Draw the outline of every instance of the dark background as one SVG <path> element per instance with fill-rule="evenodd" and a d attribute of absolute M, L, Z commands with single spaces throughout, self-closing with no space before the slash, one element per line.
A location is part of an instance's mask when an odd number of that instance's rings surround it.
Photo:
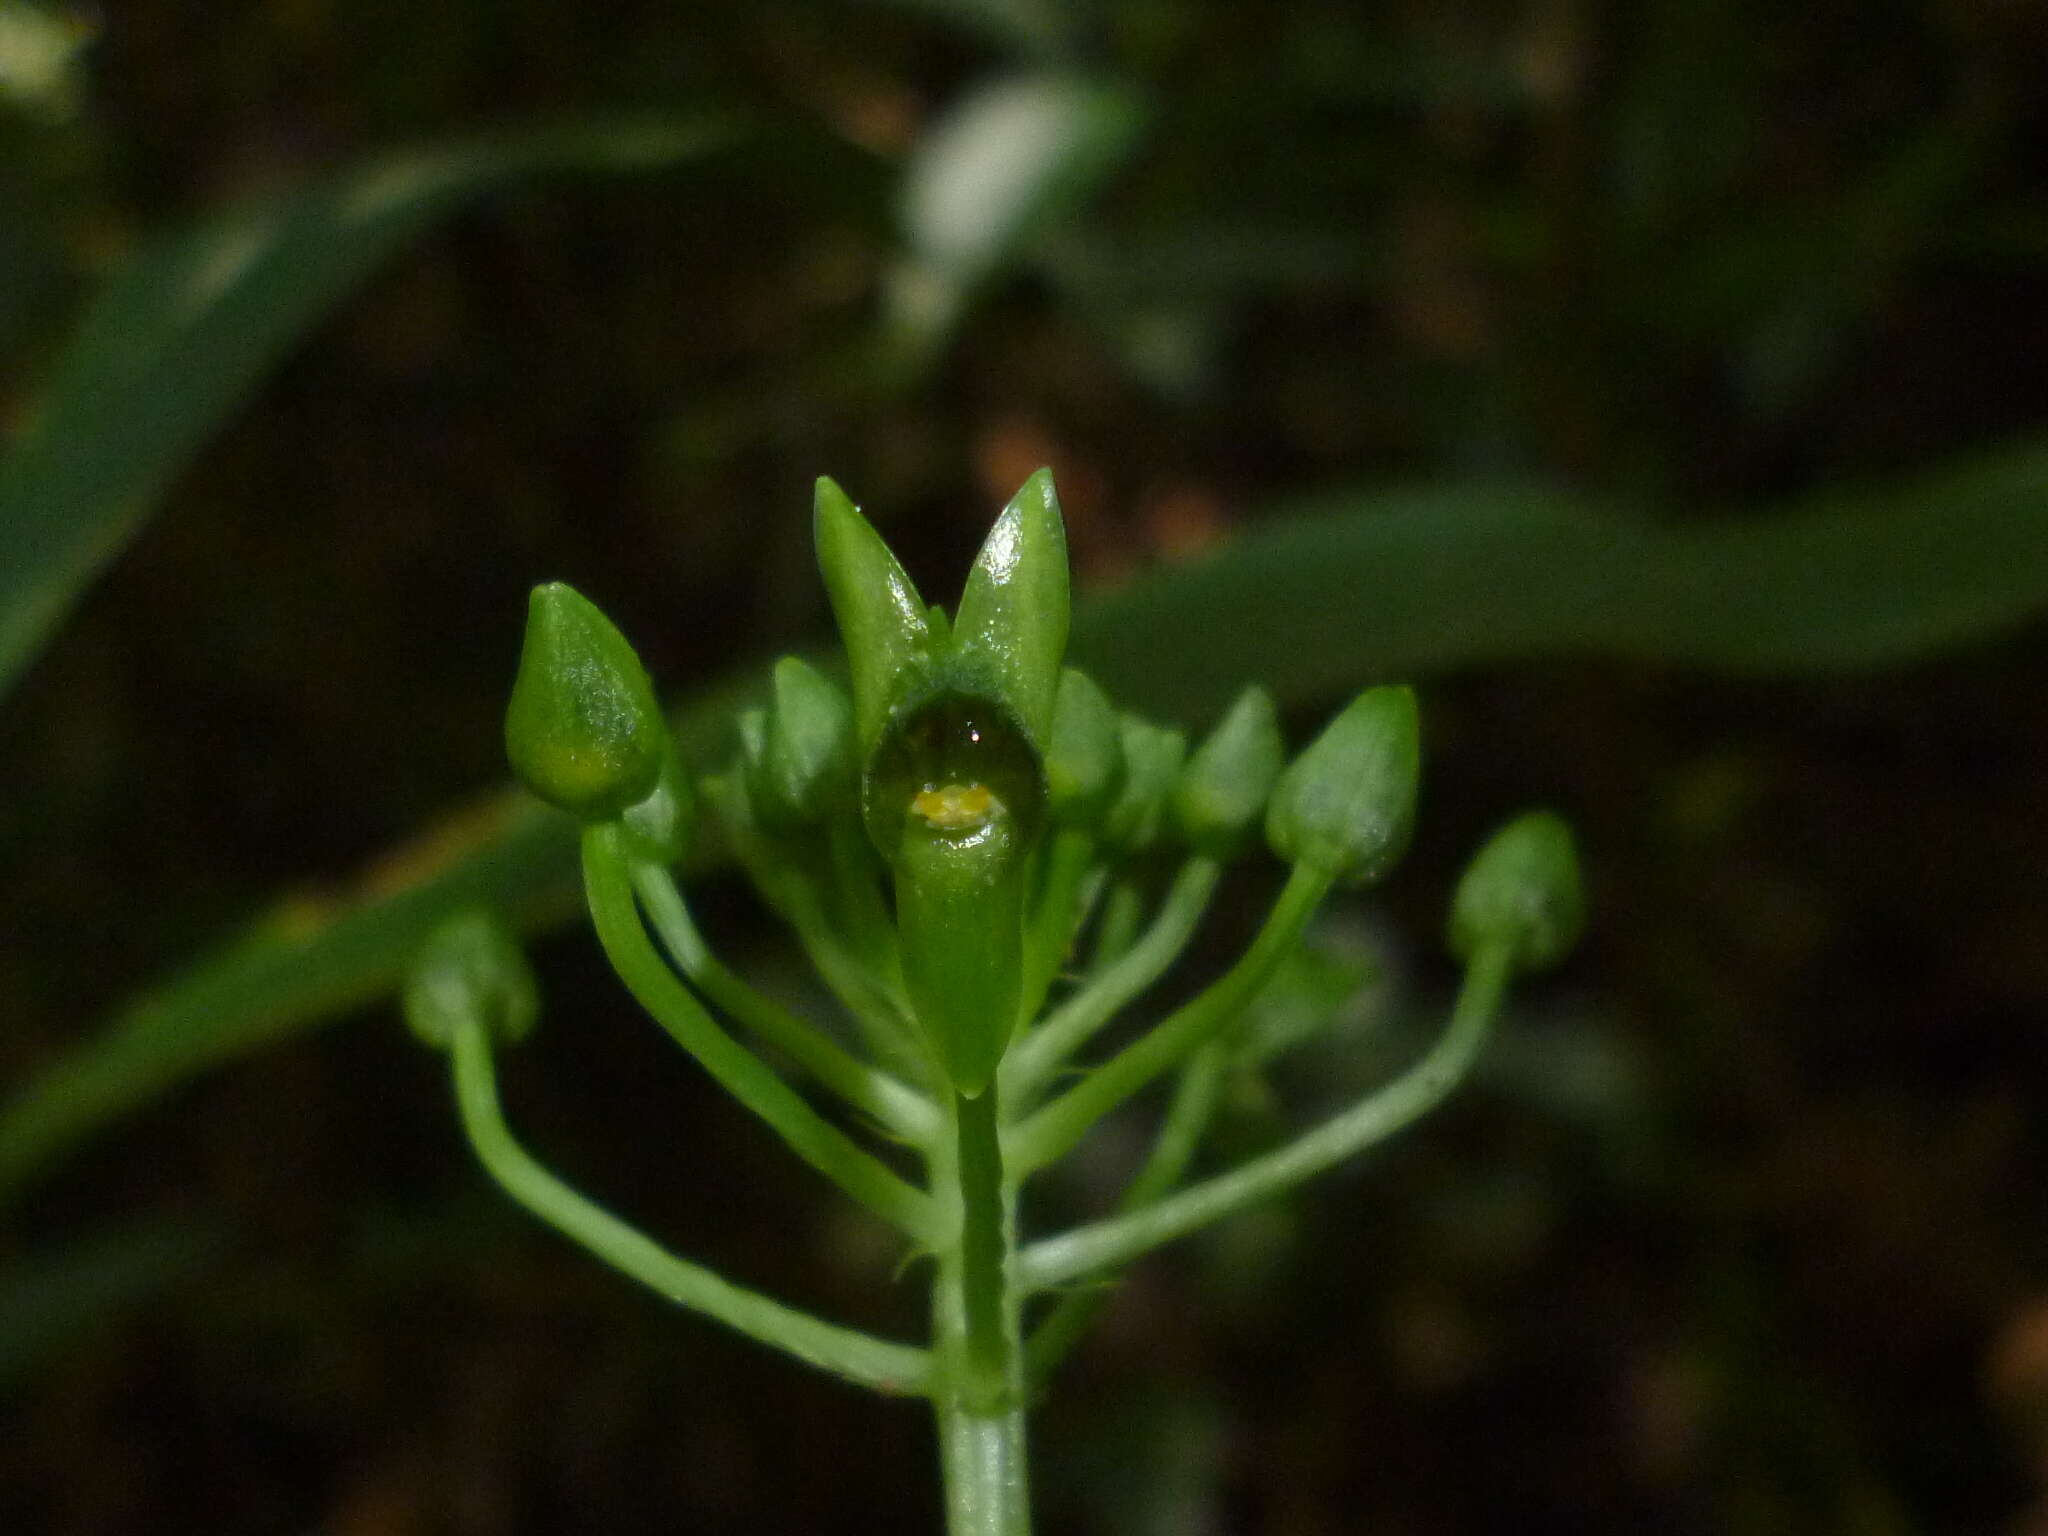
<path fill-rule="evenodd" d="M 2021 0 L 1888 4 L 1084 3 L 1048 52 L 1134 94 L 1146 127 L 1110 180 L 984 291 L 924 374 L 902 383 L 863 350 L 895 257 L 899 166 L 951 104 L 1031 58 L 963 4 L 151 3 L 102 7 L 70 107 L 9 105 L 0 132 L 9 400 L 20 407 L 94 281 L 141 234 L 406 142 L 593 112 L 707 106 L 755 126 L 745 145 L 684 173 L 523 190 L 441 226 L 320 327 L 200 460 L 0 715 L 0 1081 L 22 1080 L 126 997 L 286 889 L 332 890 L 502 773 L 499 721 L 527 585 L 560 576 L 601 600 L 677 697 L 828 630 L 807 543 L 810 477 L 831 472 L 880 520 L 929 594 L 948 599 L 992 512 L 1038 462 L 1057 471 L 1084 587 L 1213 545 L 1290 493 L 1515 471 L 1669 521 L 1754 517 L 1807 492 L 1901 477 L 2038 427 L 2048 403 L 2047 11 Z M 1460 858 L 1495 820 L 1547 801 L 1581 830 L 1595 919 L 1568 968 L 1524 990 L 1480 1081 L 1422 1127 L 1301 1196 L 1140 1265 L 1033 1423 L 1042 1528 L 1078 1532 L 1967 1532 L 2048 1530 L 2048 897 L 2048 664 L 2038 627 L 1876 673 L 1756 682 L 1643 661 L 1539 658 L 1426 679 L 1426 815 L 1410 864 L 1331 927 L 1393 957 L 1386 1027 L 1422 1029 L 1452 982 L 1434 938 Z M 662 1307 L 512 1212 L 469 1160 L 437 1068 L 384 1005 L 240 1061 L 118 1125 L 31 1190 L 0 1223 L 13 1304 L 105 1276 L 36 1263 L 101 1240 L 174 1258 L 77 1327 L 0 1359 L 0 1529 L 52 1533 L 921 1531 L 938 1523 L 929 1426 L 914 1404 L 879 1404 Z M 916 1275 L 666 1046 L 571 927 L 537 942 L 546 1027 L 505 1073 L 513 1120 L 550 1162 L 689 1254 L 750 1283 L 881 1330 L 918 1329 Z M 710 877 L 704 919 L 742 970 L 778 978 L 795 963 L 737 883 Z M 1042 1201 L 1042 1221 L 1086 1210 L 1129 1153 L 1111 1136 Z M 1297 1121 L 1344 1075 L 1342 1030 L 1274 1085 Z M 1280 1111 L 1245 1099 L 1224 1125 L 1228 1145 L 1275 1135 Z"/>

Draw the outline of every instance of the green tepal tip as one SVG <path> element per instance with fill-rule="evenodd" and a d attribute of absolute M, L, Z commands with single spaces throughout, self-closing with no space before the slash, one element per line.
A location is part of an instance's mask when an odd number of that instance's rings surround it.
<path fill-rule="evenodd" d="M 1069 575 L 1063 520 L 1049 469 L 1040 469 L 1027 480 L 999 515 L 969 573 L 953 627 L 953 655 L 957 678 L 967 686 L 980 688 L 1006 703 L 1042 752 L 1050 737 L 1069 623 Z"/>
<path fill-rule="evenodd" d="M 855 722 L 863 754 L 873 750 L 895 702 L 930 674 L 932 638 L 926 607 L 905 571 L 879 535 L 835 482 L 822 476 L 816 484 L 814 535 L 821 571 L 843 639 L 851 677 Z"/>

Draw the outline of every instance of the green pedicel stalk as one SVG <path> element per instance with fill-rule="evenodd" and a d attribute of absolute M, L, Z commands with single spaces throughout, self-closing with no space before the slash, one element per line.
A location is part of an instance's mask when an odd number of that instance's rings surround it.
<path fill-rule="evenodd" d="M 1275 1151 L 1157 1203 L 1031 1246 L 1018 1257 L 1019 1280 L 1028 1289 L 1045 1289 L 1121 1263 L 1234 1212 L 1279 1194 L 1401 1129 L 1439 1102 L 1465 1076 L 1497 1012 L 1512 966 L 1512 953 L 1498 944 L 1481 952 L 1470 968 L 1452 1021 L 1435 1047 L 1407 1073 L 1347 1111 Z"/>
<path fill-rule="evenodd" d="M 821 569 L 846 648 L 850 691 L 794 659 L 778 664 L 766 707 L 742 714 L 736 758 L 701 782 L 683 772 L 632 647 L 591 603 L 559 583 L 536 589 L 507 723 L 507 754 L 532 792 L 579 820 L 591 923 L 614 970 L 647 1012 L 798 1155 L 933 1259 L 930 1347 L 895 1344 L 807 1316 L 674 1255 L 548 1173 L 515 1140 L 498 1101 L 494 1051 L 530 1031 L 539 1005 L 511 936 L 485 913 L 463 914 L 424 945 L 405 993 L 406 1020 L 422 1041 L 450 1056 L 462 1125 L 484 1167 L 515 1201 L 607 1263 L 676 1302 L 862 1387 L 932 1400 L 949 1536 L 1030 1536 L 1026 1404 L 1104 1304 L 1097 1277 L 1186 1232 L 1284 1190 L 1408 1125 L 1452 1089 L 1474 1060 L 1513 975 L 1561 960 L 1582 922 L 1576 855 L 1565 823 L 1544 812 L 1511 821 L 1475 857 L 1454 893 L 1446 941 L 1467 975 L 1450 1027 L 1422 1059 L 1393 1081 L 1280 1149 L 1187 1186 L 1251 1008 L 1330 892 L 1384 876 L 1409 841 L 1419 769 L 1419 731 L 1412 693 L 1379 687 L 1357 697 L 1288 765 L 1271 698 L 1249 688 L 1193 752 L 1181 732 L 1119 714 L 1090 679 L 1061 665 L 1068 616 L 1064 535 L 1050 478 L 1041 471 L 1007 505 L 977 557 L 955 616 L 928 606 L 876 532 L 831 481 L 819 481 L 814 517 Z M 688 847 L 700 804 L 720 820 L 743 869 L 797 936 L 846 1018 L 837 1033 L 768 998 L 711 955 L 670 872 Z M 1150 1154 L 1107 1219 L 1019 1248 L 1019 1184 L 1072 1148 L 1099 1119 L 1175 1068 L 1177 1082 Z M 1257 937 L 1214 984 L 1099 1063 L 1075 1066 L 1091 1041 L 1162 977 L 1190 942 L 1227 863 L 1244 854 L 1260 830 L 1290 873 Z M 711 1008 L 807 1075 L 823 1113 L 724 1029 Z M 1025 1344 L 1026 1302 L 1065 1289 L 1040 1318 Z M 889 1164 L 920 1159 L 921 1188 Z M 1177 869 L 1155 904 L 1159 870 Z"/>
<path fill-rule="evenodd" d="M 758 992 L 709 953 L 667 868 L 637 863 L 632 869 L 632 883 L 649 920 L 676 965 L 714 1004 L 798 1062 L 852 1107 L 907 1143 L 923 1143 L 936 1134 L 938 1119 L 932 1103 L 887 1072 L 863 1062 L 784 1007 Z"/>
<path fill-rule="evenodd" d="M 1036 1170 L 1064 1155 L 1098 1120 L 1230 1025 L 1293 949 L 1331 884 L 1328 874 L 1299 865 L 1248 952 L 1223 978 L 1109 1061 L 1089 1072 L 1061 1097 L 1014 1127 L 1006 1141 L 1009 1157 L 1021 1174 Z"/>
<path fill-rule="evenodd" d="M 921 1243 L 932 1243 L 940 1233 L 931 1201 L 821 1117 L 764 1064 L 725 1033 L 661 960 L 640 924 L 615 826 L 599 825 L 586 829 L 583 840 L 584 876 L 593 923 L 608 960 L 644 1009 L 733 1096 L 767 1122 L 801 1158 L 840 1186 L 852 1198 Z"/>
<path fill-rule="evenodd" d="M 927 1393 L 932 1363 L 926 1350 L 887 1342 L 827 1323 L 728 1282 L 709 1270 L 672 1255 L 556 1178 L 521 1148 L 501 1116 L 491 1049 L 483 1026 L 472 1021 L 456 1033 L 452 1055 L 458 1103 L 464 1129 L 485 1168 L 514 1200 L 613 1267 L 653 1290 L 751 1337 L 853 1382 L 893 1395 Z"/>
<path fill-rule="evenodd" d="M 1025 1102 L 1098 1031 L 1165 972 L 1184 949 L 1209 902 L 1221 869 L 1214 860 L 1198 857 L 1183 865 L 1149 929 L 1134 941 L 1122 946 L 1115 959 L 1095 973 L 1018 1045 L 1005 1064 L 1004 1080 L 1012 1097 Z"/>

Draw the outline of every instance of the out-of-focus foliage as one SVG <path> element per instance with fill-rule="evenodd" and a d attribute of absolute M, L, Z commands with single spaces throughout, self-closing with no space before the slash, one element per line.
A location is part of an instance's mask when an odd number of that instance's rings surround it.
<path fill-rule="evenodd" d="M 685 751 L 708 752 L 767 655 L 823 636 L 805 516 L 816 473 L 847 484 L 923 576 L 962 563 L 991 497 L 1054 465 L 1084 586 L 1075 642 L 1119 696 L 1201 729 L 1248 678 L 1307 710 L 1369 680 L 1431 676 L 1431 790 L 1417 844 L 1442 893 L 1477 832 L 1538 797 L 1579 826 L 1593 880 L 1590 948 L 1500 1043 L 1490 1095 L 1355 1178 L 1138 1272 L 1041 1428 L 1053 1529 L 1984 1530 L 2041 1500 L 2045 1252 L 2036 1221 L 2048 1160 L 2029 1119 L 2043 1095 L 2041 607 L 2048 594 L 2044 25 L 2023 6 L 1352 7 L 1011 0 L 568 8 L 543 0 L 352 6 L 172 1 L 93 12 L 0 10 L 0 324 L 11 435 L 0 469 L 0 915 L 0 1190 L 0 1361 L 21 1427 L 0 1450 L 0 1528 L 918 1529 L 932 1520 L 918 1424 L 876 1419 L 589 1276 L 483 1198 L 384 1001 L 397 965 L 448 907 L 485 895 L 534 928 L 569 915 L 561 827 L 491 788 L 526 586 L 560 576 L 602 600 L 683 701 Z M 857 1313 L 878 1276 L 860 1231 L 823 1230 L 808 1189 L 624 1024 L 581 939 L 541 951 L 550 1025 L 519 1094 L 561 1157 L 728 1267 Z M 1378 975 L 1297 1079 L 1240 1072 L 1226 1122 L 1240 1144 L 1404 1057 L 1445 973 L 1384 944 L 1363 907 L 1327 936 L 1330 975 Z M 711 911 L 762 974 L 779 974 L 773 928 L 737 898 Z M 796 1427 L 814 1455 L 801 1477 L 761 1461 Z"/>
<path fill-rule="evenodd" d="M 548 172 L 665 167 L 728 143 L 733 130 L 715 121 L 648 122 L 536 134 L 502 144 L 457 145 L 385 158 L 327 187 L 238 210 L 130 256 L 84 316 L 0 465 L 0 688 L 5 689 L 70 609 L 80 589 L 122 548 L 190 459 L 233 413 L 275 359 L 391 255 L 467 202 L 504 185 Z"/>

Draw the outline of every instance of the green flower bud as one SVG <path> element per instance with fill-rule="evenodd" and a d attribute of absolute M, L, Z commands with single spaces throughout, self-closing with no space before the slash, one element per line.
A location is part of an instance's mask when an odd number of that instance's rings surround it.
<path fill-rule="evenodd" d="M 1412 831 L 1419 774 L 1419 722 L 1414 692 L 1407 687 L 1377 687 L 1357 697 L 1283 773 L 1268 806 L 1265 831 L 1271 847 L 1285 861 L 1321 869 L 1344 883 L 1366 883 L 1383 877 L 1402 856 Z"/>
<path fill-rule="evenodd" d="M 671 742 L 663 755 L 661 769 L 654 789 L 644 799 L 627 809 L 621 818 L 627 846 L 634 855 L 667 866 L 677 864 L 688 849 L 697 811 L 695 790 Z"/>
<path fill-rule="evenodd" d="M 1116 713 L 1102 689 L 1084 674 L 1069 667 L 1061 673 L 1045 765 L 1050 809 L 1055 822 L 1092 829 L 1107 811 L 1123 779 L 1121 733 Z"/>
<path fill-rule="evenodd" d="M 534 588 L 519 668 L 506 715 L 506 747 L 514 771 L 534 795 L 587 821 L 610 819 L 646 797 L 655 787 L 668 746 L 667 732 L 651 685 L 629 643 L 599 610 L 566 584 L 551 583 Z"/>
<path fill-rule="evenodd" d="M 438 1051 L 451 1049 L 459 1025 L 471 1019 L 481 1020 L 494 1042 L 515 1043 L 531 1033 L 539 1013 L 535 980 L 514 937 L 495 915 L 477 908 L 455 914 L 434 930 L 414 960 L 403 986 L 402 1009 L 407 1025 L 420 1042 Z"/>
<path fill-rule="evenodd" d="M 950 682 L 961 691 L 985 693 L 1004 701 L 1040 750 L 1050 738 L 1069 621 L 1069 575 L 1063 524 L 1049 469 L 1039 469 L 1016 493 L 992 527 L 969 573 L 952 630 Z"/>
<path fill-rule="evenodd" d="M 1511 947 L 1517 969 L 1544 969 L 1560 961 L 1575 944 L 1583 924 L 1584 911 L 1579 862 L 1569 825 L 1552 812 L 1533 812 L 1522 815 L 1496 832 L 1473 858 L 1455 889 L 1448 925 L 1448 946 L 1459 959 L 1470 962 L 1481 949 L 1503 944 Z"/>
<path fill-rule="evenodd" d="M 887 718 L 906 692 L 929 687 L 934 658 L 934 638 L 927 610 L 913 583 L 881 538 L 834 482 L 821 476 L 816 487 L 814 534 L 821 571 L 844 642 L 849 667 L 856 727 L 863 756 L 872 752 L 881 738 Z"/>
<path fill-rule="evenodd" d="M 1186 739 L 1182 733 L 1126 714 L 1120 721 L 1120 740 L 1125 771 L 1120 791 L 1104 818 L 1103 841 L 1125 855 L 1142 851 L 1157 841 L 1168 799 L 1186 754 Z"/>
<path fill-rule="evenodd" d="M 1021 993 L 1025 878 L 1048 808 L 1042 746 L 1050 740 L 1068 622 L 1068 581 L 1063 527 L 1048 473 L 1028 480 L 994 524 L 969 576 L 955 620 L 927 607 L 881 538 L 829 479 L 818 482 L 816 525 L 820 563 L 848 654 L 861 765 L 860 804 L 867 832 L 895 875 L 897 920 L 906 990 L 933 1055 L 961 1093 L 976 1095 L 987 1085 L 1015 1027 Z M 777 783 L 772 742 L 749 773 L 764 799 Z"/>
<path fill-rule="evenodd" d="M 800 658 L 786 656 L 774 667 L 773 708 L 768 712 L 758 755 L 750 763 L 750 788 L 761 820 L 778 830 L 790 831 L 816 824 L 855 807 L 858 786 L 852 704 L 842 688 Z"/>
<path fill-rule="evenodd" d="M 1275 703 L 1267 691 L 1255 685 L 1244 689 L 1220 723 L 1182 767 L 1172 793 L 1172 815 L 1183 838 L 1196 852 L 1223 858 L 1236 851 L 1258 824 L 1285 759 Z"/>

